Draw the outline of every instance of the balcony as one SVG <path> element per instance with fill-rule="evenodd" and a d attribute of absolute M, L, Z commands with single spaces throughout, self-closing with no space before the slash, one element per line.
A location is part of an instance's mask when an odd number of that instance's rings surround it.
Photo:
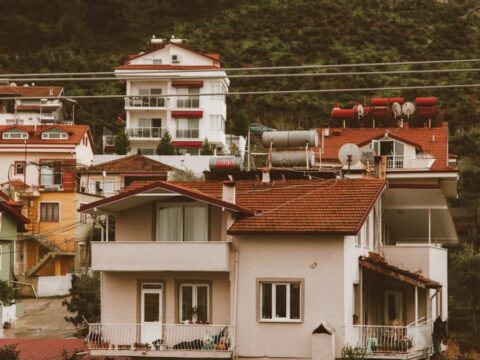
<path fill-rule="evenodd" d="M 177 129 L 176 132 L 176 138 L 191 138 L 198 139 L 199 137 L 199 129 Z"/>
<path fill-rule="evenodd" d="M 200 100 L 198 96 L 190 96 L 188 97 L 178 97 L 176 100 L 176 107 L 179 108 L 199 108 L 200 106 Z"/>
<path fill-rule="evenodd" d="M 134 96 L 125 98 L 125 107 L 128 111 L 128 109 L 157 108 L 163 109 L 167 107 L 167 102 L 164 97 L 148 96 Z"/>
<path fill-rule="evenodd" d="M 138 127 L 136 128 L 127 128 L 127 133 L 130 138 L 152 139 L 158 139 L 162 137 L 165 133 L 166 131 L 167 130 L 159 127 Z"/>
<path fill-rule="evenodd" d="M 135 356 L 146 355 L 150 358 L 173 358 L 177 357 L 196 358 L 231 358 L 234 345 L 234 328 L 230 325 L 177 324 L 144 323 L 140 324 L 89 324 L 89 332 L 85 340 L 93 356 Z"/>
<path fill-rule="evenodd" d="M 432 326 L 431 322 L 425 322 L 417 325 L 403 326 L 352 325 L 345 326 L 345 344 L 354 347 L 358 347 L 364 351 L 366 358 L 371 358 L 386 359 L 390 358 L 401 359 L 407 359 L 426 358 L 432 351 L 432 339 L 431 334 L 432 330 Z"/>
<path fill-rule="evenodd" d="M 430 169 L 433 164 L 435 160 L 432 155 L 426 154 L 419 154 L 415 156 L 393 155 L 386 156 L 386 169 L 421 169 L 426 170 Z"/>
<path fill-rule="evenodd" d="M 226 272 L 230 271 L 229 250 L 229 243 L 221 241 L 190 242 L 165 242 L 143 241 L 119 242 L 92 242 L 92 270 L 101 271 L 203 271 Z"/>

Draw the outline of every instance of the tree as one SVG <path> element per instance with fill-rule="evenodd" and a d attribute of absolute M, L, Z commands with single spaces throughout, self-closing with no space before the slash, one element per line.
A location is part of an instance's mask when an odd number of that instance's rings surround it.
<path fill-rule="evenodd" d="M 208 139 L 205 139 L 200 150 L 200 154 L 203 155 L 214 155 L 214 151 L 208 141 Z"/>
<path fill-rule="evenodd" d="M 159 144 L 158 145 L 156 150 L 158 155 L 174 155 L 175 153 L 175 147 L 172 143 L 171 140 L 172 140 L 171 136 L 167 130 L 162 137 Z"/>
<path fill-rule="evenodd" d="M 119 155 L 126 155 L 130 150 L 130 142 L 128 134 L 127 134 L 122 130 L 117 133 L 117 134 L 115 138 L 115 153 Z"/>
<path fill-rule="evenodd" d="M 239 110 L 233 118 L 232 125 L 232 130 L 231 130 L 234 135 L 238 135 L 247 136 L 250 123 L 250 121 L 247 114 L 244 110 Z"/>
<path fill-rule="evenodd" d="M 15 345 L 10 345 L 6 346 L 0 347 L 0 359 L 5 360 L 19 360 L 19 351 L 17 350 Z"/>
<path fill-rule="evenodd" d="M 74 316 L 70 316 L 64 317 L 66 321 L 73 323 L 76 327 L 80 327 L 79 332 L 83 334 L 85 329 L 83 327 L 85 320 L 89 323 L 95 323 L 100 321 L 100 282 L 98 274 L 94 274 L 93 276 L 83 275 L 73 275 L 72 280 L 72 287 L 70 290 L 71 300 L 65 300 L 61 303 L 66 307 L 69 312 L 74 313 Z"/>
<path fill-rule="evenodd" d="M 7 306 L 11 305 L 13 301 L 15 298 L 15 291 L 13 287 L 6 281 L 0 280 L 0 299 L 1 303 Z"/>

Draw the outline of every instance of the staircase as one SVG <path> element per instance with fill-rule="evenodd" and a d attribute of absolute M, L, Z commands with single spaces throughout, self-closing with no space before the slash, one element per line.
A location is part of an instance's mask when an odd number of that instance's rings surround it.
<path fill-rule="evenodd" d="M 41 258 L 37 263 L 37 264 L 32 267 L 26 271 L 26 273 L 28 276 L 32 276 L 34 274 L 42 267 L 52 258 L 55 257 L 55 253 L 51 252 L 49 252 Z"/>
<path fill-rule="evenodd" d="M 45 247 L 48 251 L 32 268 L 27 269 L 26 273 L 29 277 L 33 275 L 46 264 L 47 264 L 50 259 L 54 258 L 58 255 L 75 255 L 75 253 L 67 252 L 62 249 L 57 245 L 54 242 L 50 241 L 44 237 L 38 235 L 33 238 L 42 246 Z"/>
<path fill-rule="evenodd" d="M 36 233 L 37 229 L 37 220 L 38 216 L 36 206 L 27 206 L 27 217 L 31 223 L 27 224 L 27 228 L 28 232 L 32 233 L 32 234 Z"/>

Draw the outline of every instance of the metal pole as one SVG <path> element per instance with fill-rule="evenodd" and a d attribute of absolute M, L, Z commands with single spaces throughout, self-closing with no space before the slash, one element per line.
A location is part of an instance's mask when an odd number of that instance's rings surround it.
<path fill-rule="evenodd" d="M 415 325 L 419 324 L 418 323 L 418 286 L 415 286 Z"/>
<path fill-rule="evenodd" d="M 431 244 L 431 210 L 429 207 L 428 212 L 428 237 L 429 247 Z"/>
<path fill-rule="evenodd" d="M 251 138 L 250 127 L 248 130 L 247 136 L 247 140 L 248 146 L 247 144 L 248 149 L 247 166 L 248 171 L 252 170 L 251 169 L 251 158 L 250 160 L 251 152 L 251 141 L 250 136 Z"/>

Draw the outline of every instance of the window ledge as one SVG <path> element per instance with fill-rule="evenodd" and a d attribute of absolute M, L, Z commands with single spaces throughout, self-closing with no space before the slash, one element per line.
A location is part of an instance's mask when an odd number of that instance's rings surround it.
<path fill-rule="evenodd" d="M 299 324 L 303 323 L 303 320 L 297 320 L 279 319 L 261 319 L 257 321 L 260 323 L 277 323 L 294 324 Z"/>

